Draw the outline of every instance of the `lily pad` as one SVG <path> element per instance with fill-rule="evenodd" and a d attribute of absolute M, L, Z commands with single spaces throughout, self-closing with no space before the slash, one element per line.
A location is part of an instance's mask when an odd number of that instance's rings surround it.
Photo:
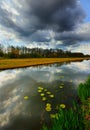
<path fill-rule="evenodd" d="M 64 104 L 60 104 L 60 108 L 64 108 L 63 109 L 67 106 Z"/>
<path fill-rule="evenodd" d="M 49 103 L 46 104 L 47 107 L 51 107 L 51 104 Z"/>
<path fill-rule="evenodd" d="M 43 90 L 45 88 L 41 87 L 38 87 L 39 90 Z"/>
<path fill-rule="evenodd" d="M 24 99 L 27 100 L 30 98 L 28 96 L 24 96 Z"/>
<path fill-rule="evenodd" d="M 42 90 L 38 90 L 38 92 L 42 92 Z"/>
<path fill-rule="evenodd" d="M 45 96 L 45 94 L 43 93 L 41 93 L 40 96 Z"/>
<path fill-rule="evenodd" d="M 50 94 L 52 93 L 48 91 L 48 92 L 45 93 Z"/>
<path fill-rule="evenodd" d="M 46 97 L 42 97 L 42 101 L 46 101 L 48 99 Z"/>
<path fill-rule="evenodd" d="M 54 95 L 53 94 L 48 96 L 50 96 L 50 98 L 54 98 Z"/>
<path fill-rule="evenodd" d="M 62 89 L 63 87 L 64 86 L 60 86 L 58 87 Z"/>
<path fill-rule="evenodd" d="M 51 107 L 47 107 L 44 109 L 48 112 L 49 112 L 53 109 Z"/>

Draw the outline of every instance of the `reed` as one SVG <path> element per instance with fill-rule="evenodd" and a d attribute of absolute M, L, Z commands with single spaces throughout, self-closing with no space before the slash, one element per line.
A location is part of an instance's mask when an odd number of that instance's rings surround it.
<path fill-rule="evenodd" d="M 81 83 L 78 88 L 78 95 L 81 101 L 83 102 L 84 100 L 88 100 L 86 99 L 90 97 L 90 76 L 85 83 Z"/>

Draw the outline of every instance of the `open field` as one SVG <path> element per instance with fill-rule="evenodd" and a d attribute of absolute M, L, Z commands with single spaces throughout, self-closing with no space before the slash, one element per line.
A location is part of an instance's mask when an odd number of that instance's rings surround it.
<path fill-rule="evenodd" d="M 19 68 L 27 67 L 32 66 L 40 65 L 49 64 L 56 63 L 67 62 L 74 61 L 78 61 L 86 59 L 90 59 L 90 58 L 29 58 L 25 59 L 0 59 L 0 70 L 8 69 Z"/>

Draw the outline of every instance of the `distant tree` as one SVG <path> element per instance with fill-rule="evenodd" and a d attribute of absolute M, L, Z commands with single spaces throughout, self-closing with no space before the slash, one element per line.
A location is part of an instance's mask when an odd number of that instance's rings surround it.
<path fill-rule="evenodd" d="M 3 57 L 4 56 L 3 47 L 0 43 L 0 57 Z"/>

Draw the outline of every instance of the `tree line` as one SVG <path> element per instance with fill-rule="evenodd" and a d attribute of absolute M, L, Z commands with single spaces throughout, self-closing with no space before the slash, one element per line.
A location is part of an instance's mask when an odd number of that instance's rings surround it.
<path fill-rule="evenodd" d="M 0 57 L 7 58 L 56 58 L 71 57 L 86 57 L 90 55 L 84 55 L 83 53 L 77 52 L 73 52 L 75 53 L 68 51 L 64 51 L 61 49 L 49 49 L 35 48 L 29 48 L 24 46 L 18 47 L 20 46 L 14 47 L 16 46 L 8 46 L 6 49 L 4 46 L 0 45 Z"/>

